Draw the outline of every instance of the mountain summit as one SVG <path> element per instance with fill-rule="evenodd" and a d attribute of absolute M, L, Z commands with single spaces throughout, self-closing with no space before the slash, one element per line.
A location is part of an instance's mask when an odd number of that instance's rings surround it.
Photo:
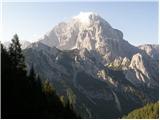
<path fill-rule="evenodd" d="M 133 46 L 123 39 L 123 33 L 119 30 L 112 28 L 111 25 L 100 16 L 96 13 L 92 12 L 80 12 L 80 14 L 74 17 L 68 22 L 62 22 L 57 25 L 47 34 L 42 38 L 38 41 L 46 45 L 51 47 L 55 46 L 57 48 L 62 50 L 83 49 L 85 48 L 90 51 L 94 51 L 95 53 L 96 54 L 100 55 L 105 63 L 114 60 L 116 56 L 127 57 L 131 58 L 131 56 L 137 52 L 138 50 L 139 49 Z"/>
<path fill-rule="evenodd" d="M 91 23 L 92 22 L 97 19 L 99 18 L 97 17 L 101 17 L 96 13 L 92 12 L 80 12 L 80 14 L 74 17 L 73 18 L 73 19 L 78 20 L 83 24 L 90 25 Z"/>

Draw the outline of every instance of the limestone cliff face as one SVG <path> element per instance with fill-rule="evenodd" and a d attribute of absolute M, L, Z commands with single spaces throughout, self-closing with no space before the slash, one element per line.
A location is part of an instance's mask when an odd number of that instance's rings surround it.
<path fill-rule="evenodd" d="M 91 12 L 82 12 L 77 16 L 73 17 L 69 22 L 64 22 L 60 23 L 56 26 L 42 38 L 39 39 L 39 41 L 51 47 L 54 46 L 58 48 L 58 49 L 65 50 L 78 49 L 80 50 L 85 48 L 90 51 L 95 51 L 95 54 L 99 54 L 103 60 L 104 63 L 108 63 L 113 60 L 118 56 L 125 57 L 129 57 L 129 58 L 138 51 L 138 48 L 137 48 L 133 46 L 123 39 L 123 34 L 120 30 L 112 28 L 112 26 L 100 16 L 98 14 Z"/>

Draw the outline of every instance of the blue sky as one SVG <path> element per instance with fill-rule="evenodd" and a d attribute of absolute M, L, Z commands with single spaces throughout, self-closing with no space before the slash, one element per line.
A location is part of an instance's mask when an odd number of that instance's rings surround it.
<path fill-rule="evenodd" d="M 97 13 L 103 17 L 107 21 L 113 26 L 111 27 L 118 29 L 122 31 L 124 35 L 124 39 L 135 45 L 145 44 L 146 43 L 150 43 L 154 44 L 158 43 L 158 2 L 58 2 L 20 2 L 8 2 L 3 4 L 3 41 L 9 41 L 16 32 L 19 35 L 20 39 L 25 40 L 33 41 L 42 36 L 60 22 L 65 21 L 69 21 L 70 18 L 77 15 L 82 11 L 92 11 Z"/>

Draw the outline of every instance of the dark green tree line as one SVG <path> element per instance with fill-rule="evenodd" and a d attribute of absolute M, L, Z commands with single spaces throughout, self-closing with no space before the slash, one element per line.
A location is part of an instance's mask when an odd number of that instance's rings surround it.
<path fill-rule="evenodd" d="M 24 58 L 20 43 L 19 44 L 19 39 L 17 35 L 15 35 L 12 40 L 12 42 L 8 50 L 1 44 L 1 72 L 2 78 L 1 76 L 2 90 L 2 99 L 1 103 L 2 107 L 2 118 L 77 118 L 76 114 L 73 111 L 71 107 L 65 107 L 61 102 L 54 89 L 50 89 L 53 87 L 51 83 L 49 83 L 49 81 L 42 83 L 40 77 L 36 75 L 33 65 L 30 70 L 28 76 L 27 73 L 25 62 L 25 58 Z"/>

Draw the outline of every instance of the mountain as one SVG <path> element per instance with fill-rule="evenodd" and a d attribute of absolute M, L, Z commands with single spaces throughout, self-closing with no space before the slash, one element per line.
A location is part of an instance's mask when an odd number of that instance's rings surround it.
<path fill-rule="evenodd" d="M 21 48 L 24 49 L 28 47 L 31 43 L 28 41 L 22 40 L 20 41 L 21 45 Z M 8 41 L 3 43 L 6 48 L 10 48 L 9 47 L 11 43 L 12 42 Z"/>
<path fill-rule="evenodd" d="M 139 49 L 133 46 L 123 39 L 123 33 L 119 30 L 112 28 L 110 24 L 103 19 L 102 17 L 95 13 L 91 12 L 82 12 L 77 16 L 73 17 L 68 23 L 64 22 L 60 23 L 51 30 L 48 34 L 44 35 L 44 37 L 40 39 L 40 43 L 41 42 L 51 47 L 54 46 L 62 50 L 67 50 L 76 49 L 74 48 L 80 49 L 87 48 L 87 50 L 92 51 L 96 54 L 94 55 L 99 55 L 101 59 L 102 62 L 103 60 L 105 64 L 113 60 L 118 56 L 131 58 L 133 54 L 140 50 Z M 127 49 L 122 49 L 122 48 L 126 48 Z"/>
<path fill-rule="evenodd" d="M 35 69 L 36 73 L 38 73 L 42 79 L 47 79 L 55 85 L 58 95 L 65 100 L 68 98 L 72 103 L 75 110 L 82 118 L 119 118 L 136 108 L 141 107 L 147 103 L 157 101 L 158 97 L 159 80 L 158 79 L 159 71 L 158 64 L 159 60 L 155 61 L 153 57 L 141 48 L 131 45 L 130 43 L 123 39 L 123 33 L 119 30 L 112 28 L 110 24 L 97 14 L 92 12 L 81 12 L 79 15 L 74 17 L 67 23 L 63 22 L 55 26 L 53 29 L 37 42 L 33 43 L 26 48 L 24 52 L 28 69 L 33 65 Z"/>
<path fill-rule="evenodd" d="M 144 51 L 151 57 L 155 60 L 157 60 L 158 62 L 159 56 L 159 45 L 158 45 L 144 44 L 146 45 L 141 45 L 137 47 Z"/>

